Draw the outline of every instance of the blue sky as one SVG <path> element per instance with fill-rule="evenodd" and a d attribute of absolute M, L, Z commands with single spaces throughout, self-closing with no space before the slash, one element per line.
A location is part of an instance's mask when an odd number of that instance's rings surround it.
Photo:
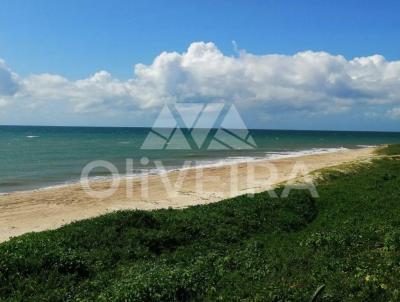
<path fill-rule="evenodd" d="M 41 99 L 30 104 L 19 95 L 19 108 L 9 94 L 3 98 L 4 108 L 0 123 L 27 124 L 50 124 L 135 126 L 149 121 L 140 118 L 143 111 L 153 118 L 157 109 L 146 105 L 152 100 L 142 100 L 133 106 L 123 104 L 131 111 L 108 115 L 103 112 L 85 112 L 75 109 L 86 106 L 76 105 L 77 99 L 72 107 L 60 101 L 61 97 L 56 96 L 54 103 L 49 95 L 40 98 L 37 92 L 30 94 L 35 85 L 45 90 L 42 85 L 50 80 L 41 78 L 40 84 L 28 78 L 34 75 L 49 74 L 56 75 L 71 82 L 89 78 L 98 71 L 105 70 L 115 79 L 126 81 L 136 77 L 133 70 L 136 64 L 150 65 L 163 52 L 184 54 L 195 41 L 212 42 L 218 50 L 227 57 L 239 56 L 231 41 L 236 41 L 238 49 L 257 56 L 276 54 L 291 56 L 303 51 L 326 52 L 333 56 L 340 55 L 349 61 L 356 57 L 369 57 L 376 54 L 383 56 L 386 62 L 400 61 L 400 32 L 400 1 L 160 1 L 33 1 L 3 0 L 0 4 L 0 58 L 4 60 L 4 68 L 13 73 L 25 90 L 25 99 Z M 305 106 L 289 106 L 287 102 L 257 105 L 255 111 L 266 110 L 265 119 L 252 120 L 252 111 L 242 109 L 252 127 L 311 129 L 399 130 L 400 105 L 395 92 L 385 90 L 379 98 L 391 97 L 380 102 L 377 98 L 372 102 L 364 99 L 346 109 L 331 114 L 317 110 L 313 115 L 305 116 Z M 93 104 L 112 105 L 110 92 L 109 98 Z M 49 115 L 57 116 L 56 111 L 65 111 L 70 113 L 53 119 Z M 334 106 L 349 107 L 341 98 Z M 282 116 L 279 120 L 272 120 L 277 109 Z M 29 112 L 21 112 L 22 104 L 29 107 Z M 396 85 L 392 80 L 389 84 L 383 83 L 385 87 Z M 177 95 L 167 99 L 181 101 Z M 264 126 L 264 121 L 269 121 L 272 126 Z M 32 110 L 36 112 L 34 118 L 29 114 Z M 44 98 L 53 103 L 46 105 Z M 197 93 L 198 97 L 211 98 Z M 357 83 L 357 92 L 362 84 Z M 242 108 L 249 107 L 239 103 Z"/>

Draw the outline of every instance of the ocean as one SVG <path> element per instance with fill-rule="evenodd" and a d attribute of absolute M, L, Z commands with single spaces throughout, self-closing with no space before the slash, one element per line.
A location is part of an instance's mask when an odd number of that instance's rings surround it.
<path fill-rule="evenodd" d="M 161 170 L 154 165 L 156 160 L 162 162 L 163 170 L 180 169 L 186 161 L 194 165 L 218 165 L 230 162 L 267 158 L 275 158 L 325 152 L 331 152 L 341 148 L 359 148 L 381 144 L 400 143 L 400 133 L 390 132 L 299 131 L 277 130 L 249 130 L 247 137 L 251 136 L 254 141 L 253 148 L 221 148 L 214 150 L 207 148 L 191 148 L 180 150 L 165 148 L 149 150 L 141 148 L 151 128 L 76 127 L 16 126 L 0 126 L 0 193 L 29 190 L 43 188 L 77 182 L 80 178 L 82 169 L 89 163 L 95 160 L 103 160 L 112 163 L 117 169 L 120 175 L 133 175 L 143 173 L 156 173 Z M 89 175 L 94 178 L 110 177 L 110 172 L 106 169 L 97 168 Z M 132 164 L 127 170 L 127 159 L 131 160 Z M 208 135 L 212 136 L 215 132 L 211 131 Z"/>

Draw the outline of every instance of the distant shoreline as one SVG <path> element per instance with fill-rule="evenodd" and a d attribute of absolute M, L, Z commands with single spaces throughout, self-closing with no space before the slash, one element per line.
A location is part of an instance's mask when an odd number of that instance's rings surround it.
<path fill-rule="evenodd" d="M 332 153 L 339 151 L 350 150 L 355 150 L 365 148 L 375 148 L 380 146 L 372 145 L 359 145 L 358 148 L 347 148 L 341 147 L 333 148 L 315 148 L 297 151 L 275 152 L 271 152 L 264 157 L 251 157 L 251 156 L 233 159 L 234 158 L 228 158 L 206 162 L 205 160 L 199 160 L 197 165 L 193 165 L 185 169 L 207 168 L 220 167 L 225 165 L 240 164 L 240 163 L 257 162 L 269 160 L 274 160 L 286 158 L 290 158 L 308 155 Z M 18 190 L 7 192 L 0 192 L 0 196 L 13 194 L 16 193 L 24 193 L 56 189 L 70 186 L 80 184 L 80 179 L 73 179 L 52 185 L 44 185 L 44 186 L 32 189 Z M 172 167 L 168 167 L 163 171 L 152 170 L 146 173 L 126 174 L 122 174 L 118 177 L 122 180 L 128 178 L 135 178 L 143 176 L 143 174 L 152 175 L 156 175 L 173 172 L 180 171 L 186 168 Z M 93 182 L 110 181 L 114 176 L 94 176 L 89 180 Z"/>

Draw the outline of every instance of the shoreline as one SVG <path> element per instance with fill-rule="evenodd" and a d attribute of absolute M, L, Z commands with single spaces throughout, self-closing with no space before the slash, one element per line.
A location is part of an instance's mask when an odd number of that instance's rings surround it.
<path fill-rule="evenodd" d="M 149 210 L 164 208 L 182 208 L 190 206 L 210 203 L 251 192 L 259 192 L 267 190 L 291 179 L 291 171 L 295 162 L 303 162 L 308 168 L 309 173 L 325 168 L 356 161 L 368 160 L 374 156 L 374 150 L 380 147 L 370 147 L 358 149 L 348 149 L 325 153 L 319 153 L 274 159 L 264 159 L 207 167 L 188 167 L 185 171 L 177 170 L 169 171 L 163 175 L 155 174 L 148 176 L 148 195 L 138 194 L 134 196 L 128 196 L 126 188 L 129 180 L 132 191 L 143 193 L 140 176 L 126 176 L 119 179 L 120 184 L 113 195 L 105 198 L 93 198 L 87 195 L 80 184 L 68 184 L 57 187 L 9 193 L 0 196 L 0 242 L 25 233 L 54 229 L 71 222 L 97 216 L 118 210 L 134 209 Z M 164 179 L 166 175 L 173 185 L 179 180 L 181 172 L 186 175 L 181 187 L 176 189 L 172 196 L 166 191 Z M 272 180 L 265 176 L 265 170 L 261 172 L 258 166 L 263 163 L 276 166 L 278 177 Z M 96 189 L 108 189 L 111 180 L 96 180 L 89 183 Z M 197 191 L 196 178 L 200 169 L 204 180 L 205 190 Z M 233 168 L 237 174 L 237 190 L 231 191 L 232 184 L 229 179 Z M 248 177 L 249 165 L 254 171 L 255 178 L 249 183 Z"/>
<path fill-rule="evenodd" d="M 187 169 L 199 169 L 219 167 L 244 163 L 265 161 L 299 157 L 304 156 L 331 153 L 349 150 L 358 150 L 368 148 L 378 148 L 383 145 L 357 145 L 357 148 L 335 147 L 327 147 L 315 148 L 293 151 L 267 152 L 268 155 L 264 157 L 243 157 L 238 160 L 233 157 L 229 157 L 224 159 L 217 159 L 214 161 L 201 160 L 195 161 L 202 164 L 182 168 L 176 167 L 166 167 L 165 170 L 160 171 L 155 168 L 142 173 L 128 174 L 122 174 L 116 177 L 121 180 L 146 176 L 159 175 L 174 172 L 178 172 Z M 0 196 L 6 196 L 18 193 L 25 193 L 42 191 L 62 188 L 74 185 L 79 185 L 82 181 L 79 179 L 72 179 L 58 183 L 35 188 L 18 190 L 6 192 L 0 192 Z M 99 182 L 110 181 L 114 178 L 111 176 L 94 176 L 89 178 L 90 182 Z M 208 162 L 203 164 L 202 162 Z"/>

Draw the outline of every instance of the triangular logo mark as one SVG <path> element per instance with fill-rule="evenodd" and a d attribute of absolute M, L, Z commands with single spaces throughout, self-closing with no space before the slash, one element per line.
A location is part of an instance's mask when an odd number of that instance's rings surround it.
<path fill-rule="evenodd" d="M 180 116 L 185 124 L 186 128 L 192 129 L 193 128 L 196 121 L 201 114 L 201 113 L 204 106 L 205 105 L 201 104 L 183 103 L 185 104 L 177 104 L 175 107 Z"/>
<path fill-rule="evenodd" d="M 152 129 L 159 128 L 170 128 L 175 129 L 173 128 L 177 127 L 177 122 L 175 118 L 171 112 L 167 105 L 165 105 L 158 116 L 154 124 L 153 125 Z"/>
<path fill-rule="evenodd" d="M 212 128 L 217 128 L 216 123 L 224 107 L 224 103 L 211 103 L 206 105 L 200 115 L 195 124 L 195 128 L 191 132 L 192 137 L 196 144 L 197 144 L 198 148 L 202 148 Z"/>
<path fill-rule="evenodd" d="M 171 150 L 172 149 L 183 149 L 190 150 L 191 148 L 186 138 L 182 132 L 180 128 L 176 128 L 176 129 L 170 140 L 168 142 L 166 148 L 167 149 Z"/>
<path fill-rule="evenodd" d="M 141 149 L 185 149 L 187 150 L 193 147 L 200 149 L 225 150 L 228 149 L 249 149 L 256 148 L 256 144 L 236 108 L 231 104 L 226 112 L 224 103 L 209 103 L 205 105 L 197 103 L 188 103 L 184 104 L 177 104 L 163 107 L 155 122 L 153 127 L 146 138 Z M 207 139 L 210 134 L 212 129 L 217 129 L 215 136 Z M 192 139 L 190 145 L 188 138 Z M 182 131 L 183 127 L 186 131 Z"/>
<path fill-rule="evenodd" d="M 164 149 L 166 144 L 167 144 L 167 140 L 152 131 L 150 131 L 141 147 L 143 149 L 157 150 Z"/>

